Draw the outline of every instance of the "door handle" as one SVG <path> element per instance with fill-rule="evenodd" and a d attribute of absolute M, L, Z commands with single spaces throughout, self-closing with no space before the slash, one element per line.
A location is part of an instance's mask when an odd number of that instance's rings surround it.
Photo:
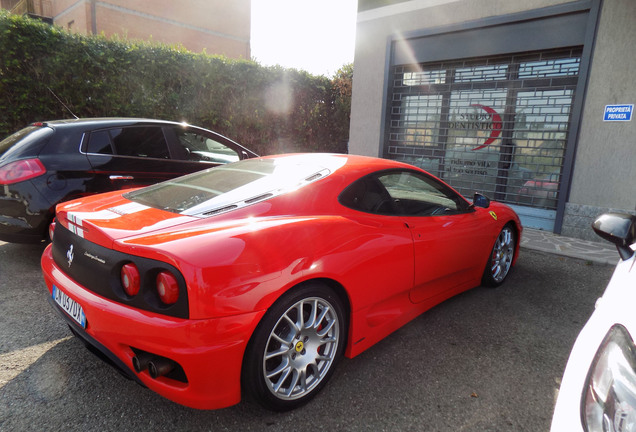
<path fill-rule="evenodd" d="M 133 176 L 117 175 L 113 175 L 109 176 L 110 181 L 111 180 L 133 180 L 134 178 Z"/>

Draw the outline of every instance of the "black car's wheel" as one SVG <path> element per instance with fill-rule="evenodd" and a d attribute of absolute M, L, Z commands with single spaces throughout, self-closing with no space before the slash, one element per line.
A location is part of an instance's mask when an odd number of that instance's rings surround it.
<path fill-rule="evenodd" d="M 270 308 L 255 331 L 247 349 L 243 366 L 243 386 L 249 395 L 267 408 L 278 411 L 283 411 L 295 408 L 307 402 L 317 394 L 330 378 L 343 352 L 346 336 L 344 311 L 340 300 L 333 290 L 322 284 L 312 283 L 300 287 L 286 294 Z"/>
<path fill-rule="evenodd" d="M 482 284 L 486 286 L 495 287 L 502 284 L 510 271 L 514 257 L 516 246 L 516 234 L 512 226 L 509 224 L 503 227 L 496 240 L 492 250 L 482 278 Z"/>

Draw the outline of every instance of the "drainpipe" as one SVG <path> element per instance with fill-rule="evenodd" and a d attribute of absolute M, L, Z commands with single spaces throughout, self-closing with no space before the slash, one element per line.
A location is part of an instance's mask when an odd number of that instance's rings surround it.
<path fill-rule="evenodd" d="M 97 35 L 96 10 L 96 0 L 91 0 L 90 2 L 91 22 L 91 31 L 93 35 Z"/>

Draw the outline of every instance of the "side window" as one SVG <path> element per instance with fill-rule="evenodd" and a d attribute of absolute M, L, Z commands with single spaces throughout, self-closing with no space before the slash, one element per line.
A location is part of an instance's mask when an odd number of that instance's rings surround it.
<path fill-rule="evenodd" d="M 391 198 L 397 214 L 411 216 L 426 216 L 458 213 L 464 210 L 463 200 L 455 192 L 436 180 L 415 172 L 402 171 L 389 173 L 379 176 L 378 179 L 386 189 Z"/>
<path fill-rule="evenodd" d="M 225 145 L 206 136 L 185 130 L 179 129 L 175 130 L 180 145 L 184 148 L 187 160 L 211 162 L 224 164 L 239 161 L 240 157 L 236 151 Z"/>
<path fill-rule="evenodd" d="M 108 154 L 113 154 L 110 137 L 108 131 L 97 131 L 95 132 L 91 132 L 90 137 L 87 148 L 87 153 Z"/>
<path fill-rule="evenodd" d="M 373 176 L 367 176 L 355 182 L 343 191 L 339 198 L 340 203 L 345 206 L 349 207 L 353 209 L 369 213 L 380 214 L 395 214 L 394 207 L 390 196 L 387 191 L 377 179 Z"/>
<path fill-rule="evenodd" d="M 169 155 L 168 146 L 161 127 L 132 127 L 113 129 L 109 130 L 116 154 L 124 156 L 129 156 L 149 158 L 168 159 Z"/>
<path fill-rule="evenodd" d="M 438 181 L 423 174 L 409 171 L 389 171 L 383 173 L 366 176 L 347 187 L 340 195 L 339 200 L 342 205 L 361 211 L 374 214 L 412 216 L 429 216 L 460 213 L 467 210 L 467 203 L 454 191 Z"/>

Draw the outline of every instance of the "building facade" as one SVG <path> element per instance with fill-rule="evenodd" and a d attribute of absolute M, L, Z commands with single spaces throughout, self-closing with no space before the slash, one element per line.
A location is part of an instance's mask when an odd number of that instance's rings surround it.
<path fill-rule="evenodd" d="M 133 39 L 145 40 L 169 44 L 180 44 L 190 51 L 224 55 L 230 58 L 250 59 L 251 0 L 234 0 L 230 2 L 219 0 L 186 0 L 182 1 L 162 0 L 0 0 L 2 8 L 21 14 L 27 14 L 55 24 L 74 32 L 85 34 L 104 34 L 108 36 L 118 35 Z"/>
<path fill-rule="evenodd" d="M 630 71 L 636 67 L 636 3 L 632 0 L 366 0 L 359 0 L 349 152 L 404 160 L 434 173 L 469 198 L 476 191 L 513 206 L 526 226 L 595 241 L 590 225 L 596 216 L 608 210 L 636 213 L 636 120 L 631 120 L 636 98 L 636 79 Z"/>

